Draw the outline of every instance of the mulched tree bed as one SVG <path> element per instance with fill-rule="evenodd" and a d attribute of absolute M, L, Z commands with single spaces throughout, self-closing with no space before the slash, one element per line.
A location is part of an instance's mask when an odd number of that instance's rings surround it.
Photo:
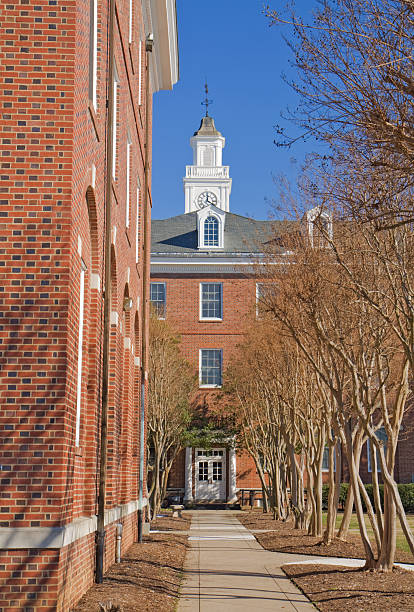
<path fill-rule="evenodd" d="M 121 563 L 113 565 L 105 575 L 103 584 L 94 585 L 82 598 L 72 612 L 99 612 L 101 603 L 106 603 L 110 601 L 124 612 L 152 612 L 159 610 L 165 612 L 173 612 L 177 603 L 187 545 L 187 537 L 183 535 L 167 534 L 154 534 L 144 538 L 144 542 L 140 544 L 136 543 L 132 546 L 122 559 Z"/>
<path fill-rule="evenodd" d="M 181 518 L 179 517 L 173 518 L 171 513 L 169 514 L 165 513 L 167 516 L 160 516 L 154 519 L 151 523 L 151 530 L 158 530 L 162 531 L 167 530 L 189 530 L 191 521 L 191 516 L 185 515 Z"/>
<path fill-rule="evenodd" d="M 322 612 L 383 612 L 412 612 L 414 608 L 414 573 L 396 567 L 392 573 L 381 573 L 340 566 L 302 565 L 287 565 L 282 568 L 287 575 L 308 597 L 318 608 Z"/>
<path fill-rule="evenodd" d="M 358 534 L 349 533 L 346 542 L 336 539 L 328 546 L 321 543 L 321 538 L 307 535 L 307 531 L 294 529 L 292 522 L 273 521 L 271 514 L 255 511 L 246 511 L 237 516 L 241 523 L 249 529 L 269 529 L 274 530 L 267 533 L 258 533 L 254 534 L 258 541 L 266 550 L 300 554 L 349 558 L 365 558 L 363 546 Z M 395 560 L 400 562 L 409 563 L 414 563 L 413 556 L 409 553 L 397 549 Z"/>

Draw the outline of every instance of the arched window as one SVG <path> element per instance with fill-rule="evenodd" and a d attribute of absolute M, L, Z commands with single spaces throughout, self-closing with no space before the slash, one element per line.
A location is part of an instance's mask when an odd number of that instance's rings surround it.
<path fill-rule="evenodd" d="M 219 246 L 219 222 L 217 218 L 211 215 L 206 218 L 204 225 L 204 246 Z"/>

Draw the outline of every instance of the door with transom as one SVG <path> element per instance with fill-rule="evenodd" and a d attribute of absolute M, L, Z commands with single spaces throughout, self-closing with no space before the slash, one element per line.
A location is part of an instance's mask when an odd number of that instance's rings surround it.
<path fill-rule="evenodd" d="M 215 448 L 210 450 L 195 448 L 195 493 L 196 501 L 217 502 L 222 502 L 226 500 L 226 453 L 224 448 Z"/>

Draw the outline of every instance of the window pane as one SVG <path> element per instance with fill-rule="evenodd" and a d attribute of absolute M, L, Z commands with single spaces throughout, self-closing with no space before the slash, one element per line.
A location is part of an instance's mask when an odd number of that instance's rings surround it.
<path fill-rule="evenodd" d="M 387 442 L 388 438 L 384 427 L 382 427 L 377 430 L 375 434 L 378 439 L 383 442 L 384 449 L 384 453 L 386 453 L 387 447 Z M 368 438 L 366 446 L 367 452 L 367 471 L 372 473 L 371 456 L 371 443 Z M 377 449 L 375 451 L 376 455 L 377 467 L 377 472 L 381 472 L 380 454 Z"/>
<path fill-rule="evenodd" d="M 211 318 L 222 319 L 222 287 L 221 283 L 201 283 L 201 298 L 202 302 L 201 309 L 201 314 L 202 318 Z"/>
<path fill-rule="evenodd" d="M 222 462 L 213 462 L 213 481 L 221 481 L 222 479 Z"/>
<path fill-rule="evenodd" d="M 329 450 L 328 446 L 325 446 L 323 453 L 323 456 L 322 469 L 328 471 L 329 469 Z"/>
<path fill-rule="evenodd" d="M 203 349 L 201 352 L 201 379 L 200 384 L 205 385 L 220 386 L 222 378 L 221 372 L 222 368 L 221 350 L 213 349 Z"/>
<path fill-rule="evenodd" d="M 204 246 L 219 246 L 218 233 L 218 220 L 214 217 L 210 216 L 205 220 L 204 227 Z"/>
<path fill-rule="evenodd" d="M 207 481 L 208 479 L 208 462 L 199 462 L 199 481 Z"/>
<path fill-rule="evenodd" d="M 150 300 L 159 318 L 165 318 L 166 310 L 166 290 L 165 283 L 150 283 Z"/>

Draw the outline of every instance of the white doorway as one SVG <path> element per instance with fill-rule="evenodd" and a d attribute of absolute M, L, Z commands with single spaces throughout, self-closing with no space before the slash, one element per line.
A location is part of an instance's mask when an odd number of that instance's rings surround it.
<path fill-rule="evenodd" d="M 195 448 L 195 496 L 197 502 L 203 501 L 210 502 L 224 502 L 226 499 L 226 448 L 216 448 L 209 450 Z"/>

